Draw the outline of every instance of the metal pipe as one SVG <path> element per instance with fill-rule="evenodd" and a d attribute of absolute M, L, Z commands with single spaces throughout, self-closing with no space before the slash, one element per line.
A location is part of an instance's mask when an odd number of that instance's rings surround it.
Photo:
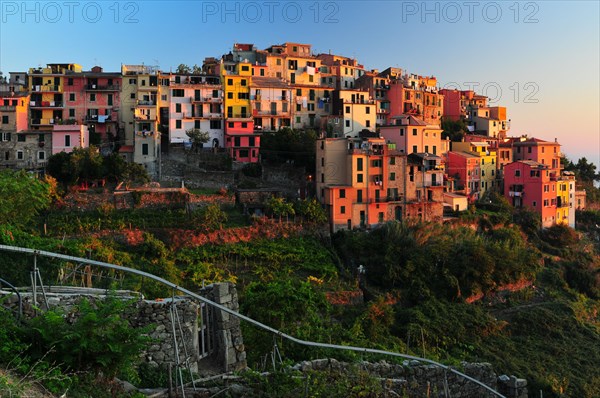
<path fill-rule="evenodd" d="M 20 293 L 17 288 L 7 281 L 1 278 L 0 279 L 0 283 L 2 283 L 6 285 L 12 290 L 15 292 L 18 298 L 18 304 L 19 308 L 18 313 L 18 319 L 22 317 L 22 306 L 23 306 L 22 302 L 22 298 Z"/>
<path fill-rule="evenodd" d="M 437 366 L 460 376 L 484 388 L 490 392 L 501 398 L 506 398 L 506 397 L 480 381 L 444 364 L 425 358 L 383 350 L 352 346 L 346 346 L 308 341 L 294 337 L 255 320 L 199 295 L 185 288 L 179 286 L 162 278 L 146 272 L 126 267 L 93 260 L 39 250 L 4 245 L 0 245 L 0 250 L 37 255 L 74 262 L 82 262 L 106 268 L 128 272 L 152 279 L 203 302 L 250 323 L 260 328 L 273 333 L 278 336 L 298 344 L 312 347 L 327 348 L 374 354 L 386 355 L 423 362 Z"/>

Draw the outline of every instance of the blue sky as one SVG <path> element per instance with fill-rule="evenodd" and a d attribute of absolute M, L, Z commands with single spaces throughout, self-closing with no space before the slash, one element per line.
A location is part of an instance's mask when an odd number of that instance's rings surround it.
<path fill-rule="evenodd" d="M 79 1 L 29 2 L 0 0 L 0 70 L 5 73 L 55 62 L 72 62 L 81 64 L 86 70 L 98 64 L 108 71 L 119 71 L 121 63 L 159 65 L 162 70 L 175 69 L 180 63 L 201 65 L 204 58 L 210 56 L 218 57 L 230 50 L 234 42 L 253 43 L 259 48 L 288 41 L 312 44 L 315 52 L 330 52 L 356 58 L 368 69 L 396 66 L 418 74 L 436 76 L 441 85 L 466 89 L 470 86 L 494 99 L 494 104 L 507 106 L 513 135 L 527 134 L 549 140 L 558 139 L 568 157 L 575 159 L 585 156 L 600 167 L 600 10 L 598 1 L 457 1 L 453 2 L 417 1 L 150 1 Z"/>

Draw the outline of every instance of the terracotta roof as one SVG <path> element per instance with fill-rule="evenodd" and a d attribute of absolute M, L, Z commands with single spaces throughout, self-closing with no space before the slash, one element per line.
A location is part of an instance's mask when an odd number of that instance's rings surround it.
<path fill-rule="evenodd" d="M 415 126 L 427 126 L 427 123 L 417 118 L 412 115 L 404 114 L 400 115 L 391 117 L 391 119 L 395 120 L 400 119 L 408 119 L 409 123 L 408 125 Z"/>
<path fill-rule="evenodd" d="M 267 87 L 276 88 L 290 88 L 290 85 L 278 78 L 272 77 L 252 77 L 252 81 L 251 86 Z"/>

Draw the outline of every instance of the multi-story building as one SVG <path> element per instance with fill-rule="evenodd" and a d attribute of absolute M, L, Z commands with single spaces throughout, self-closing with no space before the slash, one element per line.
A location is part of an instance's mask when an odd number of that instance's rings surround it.
<path fill-rule="evenodd" d="M 8 80 L 5 75 L 4 77 L 0 77 L 0 93 L 20 93 L 28 91 L 27 76 L 27 72 L 9 72 Z"/>
<path fill-rule="evenodd" d="M 40 169 L 44 167 L 51 152 L 52 137 L 50 131 L 30 131 L 28 128 L 28 109 L 29 97 L 27 93 L 23 92 L 4 92 L 0 94 L 0 167 L 19 168 L 33 170 Z"/>
<path fill-rule="evenodd" d="M 492 137 L 505 138 L 507 133 L 510 128 L 510 120 L 507 120 L 506 111 L 506 107 L 484 107 L 475 105 L 471 105 L 468 107 L 467 118 L 468 125 L 470 130 L 477 134 L 481 134 Z"/>
<path fill-rule="evenodd" d="M 30 128 L 34 130 L 51 131 L 54 124 L 62 123 L 65 118 L 63 113 L 65 100 L 64 93 L 64 89 L 66 82 L 66 74 L 81 73 L 82 69 L 80 65 L 76 64 L 47 64 L 46 68 L 30 68 L 28 76 L 28 87 L 30 94 L 30 119 L 29 124 Z"/>
<path fill-rule="evenodd" d="M 89 147 L 89 133 L 87 125 L 68 125 L 64 124 L 62 125 L 56 125 L 53 127 L 51 145 L 51 151 L 52 155 L 62 152 L 70 153 L 76 148 L 85 148 Z"/>
<path fill-rule="evenodd" d="M 504 171 L 504 195 L 511 203 L 515 208 L 525 207 L 538 213 L 541 217 L 542 227 L 547 228 L 557 223 L 557 202 L 556 177 L 551 176 L 551 170 L 548 165 L 530 160 L 519 160 L 505 166 Z"/>
<path fill-rule="evenodd" d="M 574 205 L 576 198 L 575 188 L 576 182 L 574 173 L 569 171 L 564 171 L 560 177 L 557 177 L 551 173 L 551 179 L 556 179 L 557 194 L 556 207 L 556 220 L 557 224 L 564 224 L 570 226 L 571 228 L 575 228 L 575 215 L 576 209 Z"/>
<path fill-rule="evenodd" d="M 455 121 L 468 118 L 470 108 L 474 107 L 478 108 L 483 107 L 487 107 L 488 98 L 486 96 L 475 94 L 475 92 L 471 90 L 442 89 L 438 92 L 443 95 L 443 117 Z"/>
<path fill-rule="evenodd" d="M 448 177 L 452 178 L 455 184 L 452 190 L 465 194 L 471 203 L 480 198 L 481 182 L 481 157 L 475 154 L 469 152 L 455 151 L 451 151 L 446 154 L 446 173 Z"/>
<path fill-rule="evenodd" d="M 408 218 L 431 220 L 441 219 L 443 211 L 442 182 L 443 174 L 440 157 L 424 154 L 401 154 L 394 149 L 394 144 L 387 144 L 383 138 L 329 138 L 317 140 L 317 161 L 316 176 L 317 198 L 326 206 L 332 230 L 372 227 L 383 222 Z"/>
<path fill-rule="evenodd" d="M 551 142 L 535 138 L 520 137 L 520 138 L 508 142 L 512 145 L 513 157 L 514 161 L 525 160 L 531 160 L 546 165 L 557 175 L 559 175 L 563 167 L 561 163 L 561 159 L 563 156 L 560 150 L 560 145 L 557 141 Z"/>
<path fill-rule="evenodd" d="M 366 130 L 371 132 L 375 131 L 376 125 L 376 114 L 377 108 L 376 103 L 373 99 L 369 97 L 368 91 L 352 90 L 335 90 L 333 94 L 333 108 L 330 123 L 334 120 L 332 124 L 334 128 L 334 132 L 337 136 L 357 138 L 361 132 Z"/>
<path fill-rule="evenodd" d="M 121 96 L 122 117 L 124 125 L 126 145 L 133 145 L 133 161 L 144 166 L 149 174 L 156 177 L 159 173 L 159 162 L 161 143 L 159 112 L 159 71 L 155 67 L 143 65 L 122 65 L 122 78 L 123 90 Z M 168 92 L 166 98 L 168 104 Z M 168 82 L 164 85 L 168 87 Z"/>
<path fill-rule="evenodd" d="M 390 103 L 389 107 L 390 111 L 388 122 L 394 117 L 403 114 L 410 114 L 424 121 L 425 123 L 439 126 L 441 122 L 441 118 L 443 114 L 443 96 L 438 91 L 436 77 L 425 77 L 412 74 L 404 74 L 402 77 L 390 78 L 390 85 L 386 95 Z M 385 76 L 394 76 L 386 71 L 381 73 Z"/>
<path fill-rule="evenodd" d="M 336 88 L 339 90 L 354 89 L 357 80 L 365 73 L 364 66 L 358 63 L 357 60 L 348 57 L 330 54 L 318 54 L 316 58 L 319 59 L 324 66 L 328 66 L 331 74 L 335 76 L 336 84 Z"/>
<path fill-rule="evenodd" d="M 89 131 L 91 143 L 97 145 L 118 141 L 124 139 L 124 133 L 121 129 L 119 114 L 121 102 L 121 74 L 117 72 L 104 72 L 101 67 L 95 66 L 89 71 L 66 71 L 64 78 L 62 106 L 64 110 L 62 123 L 87 125 Z"/>
<path fill-rule="evenodd" d="M 500 190 L 499 183 L 497 176 L 497 153 L 495 149 L 491 147 L 488 142 L 452 142 L 451 145 L 452 151 L 465 152 L 480 157 L 480 196 L 489 190 Z"/>
<path fill-rule="evenodd" d="M 188 142 L 190 138 L 186 135 L 186 131 L 194 129 L 209 133 L 208 146 L 213 148 L 224 147 L 223 118 L 223 91 L 218 76 L 172 74 L 168 76 L 169 81 L 168 130 L 169 144 Z"/>
<path fill-rule="evenodd" d="M 291 43 L 285 43 L 281 45 L 275 45 L 266 49 L 264 55 L 267 68 L 267 74 L 271 77 L 282 79 L 293 89 L 293 108 L 292 127 L 297 129 L 320 128 L 327 124 L 327 118 L 331 113 L 331 102 L 333 86 L 326 82 L 321 85 L 321 78 L 329 79 L 333 76 L 330 68 L 323 68 L 321 60 L 311 54 L 311 46 L 307 44 Z M 321 69 L 327 70 L 322 76 Z"/>
<path fill-rule="evenodd" d="M 377 70 L 373 70 L 364 73 L 360 78 L 356 79 L 355 85 L 358 90 L 367 90 L 369 94 L 369 98 L 375 99 L 377 109 L 376 114 L 376 125 L 380 126 L 383 125 L 388 124 L 388 118 L 390 114 L 390 102 L 387 93 L 390 88 L 390 78 L 386 75 L 380 74 Z M 397 70 L 401 73 L 400 69 Z"/>
<path fill-rule="evenodd" d="M 450 141 L 441 139 L 442 131 L 437 125 L 429 125 L 420 119 L 412 115 L 400 115 L 391 118 L 392 124 L 380 127 L 380 134 L 389 142 L 396 144 L 398 152 L 407 154 L 414 153 L 426 153 L 434 155 L 441 155 L 449 151 Z"/>
<path fill-rule="evenodd" d="M 224 100 L 225 122 L 224 131 L 225 143 L 225 147 L 234 161 L 243 162 L 259 162 L 260 134 L 254 131 L 254 120 L 252 114 L 252 110 L 250 96 L 250 88 L 252 84 L 252 65 L 247 62 L 240 62 L 232 65 L 223 65 L 221 72 L 221 81 L 223 82 Z"/>
<path fill-rule="evenodd" d="M 279 78 L 255 76 L 252 79 L 250 98 L 252 102 L 252 112 L 254 120 L 254 128 L 258 131 L 276 131 L 282 128 L 291 126 L 293 102 L 292 101 L 292 90 L 289 85 Z"/>

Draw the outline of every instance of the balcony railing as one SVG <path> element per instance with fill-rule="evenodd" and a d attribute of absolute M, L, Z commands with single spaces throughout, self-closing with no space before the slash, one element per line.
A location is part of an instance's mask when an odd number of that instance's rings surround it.
<path fill-rule="evenodd" d="M 137 103 L 138 106 L 154 106 L 156 105 L 156 101 L 146 100 L 138 100 Z"/>
<path fill-rule="evenodd" d="M 240 119 L 249 119 L 253 116 L 251 114 L 245 113 L 238 114 L 232 113 L 227 113 L 227 118 Z"/>
<path fill-rule="evenodd" d="M 9 112 L 16 111 L 16 106 L 0 106 L 0 111 L 4 112 L 11 111 Z"/>
<path fill-rule="evenodd" d="M 50 101 L 30 101 L 30 107 L 33 108 L 62 108 L 64 104 L 62 102 Z"/>
<path fill-rule="evenodd" d="M 120 89 L 120 85 L 114 85 L 116 84 L 109 85 L 105 85 L 89 84 L 85 87 L 87 91 L 119 91 Z"/>
<path fill-rule="evenodd" d="M 32 85 L 32 87 L 31 91 L 34 92 L 59 92 L 60 90 L 60 86 L 56 85 Z"/>
<path fill-rule="evenodd" d="M 284 116 L 289 117 L 290 113 L 289 111 L 285 111 L 269 110 L 253 110 L 253 115 L 256 116 Z"/>
<path fill-rule="evenodd" d="M 35 119 L 31 119 L 31 125 L 43 126 L 46 125 L 52 125 L 57 124 L 57 119 L 49 119 L 33 118 Z"/>

